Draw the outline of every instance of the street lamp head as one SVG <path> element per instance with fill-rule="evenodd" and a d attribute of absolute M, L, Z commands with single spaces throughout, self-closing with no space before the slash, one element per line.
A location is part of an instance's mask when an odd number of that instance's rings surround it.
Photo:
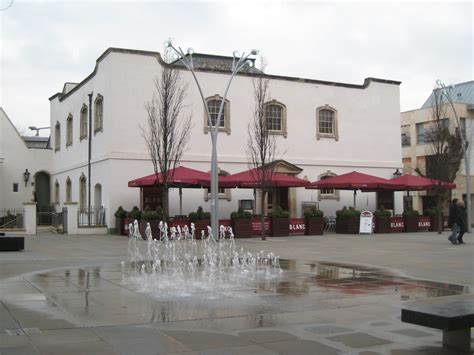
<path fill-rule="evenodd" d="M 190 55 L 193 55 L 194 53 L 193 47 L 192 49 L 191 47 L 187 49 L 187 53 Z"/>
<path fill-rule="evenodd" d="M 37 130 L 37 127 L 35 126 L 29 126 L 28 128 L 31 130 Z"/>
<path fill-rule="evenodd" d="M 172 46 L 172 41 L 170 40 L 168 40 L 164 42 L 164 47 L 168 48 Z"/>
<path fill-rule="evenodd" d="M 259 50 L 257 49 L 252 49 L 251 51 L 251 55 L 258 55 L 259 54 Z"/>
<path fill-rule="evenodd" d="M 233 55 L 235 57 L 239 57 L 240 55 L 240 53 L 236 50 L 234 50 Z"/>

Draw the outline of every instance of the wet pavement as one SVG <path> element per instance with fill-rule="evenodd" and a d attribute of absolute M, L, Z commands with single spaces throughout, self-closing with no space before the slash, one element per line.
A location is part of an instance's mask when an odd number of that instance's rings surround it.
<path fill-rule="evenodd" d="M 135 269 L 129 264 L 122 266 L 117 258 L 106 260 L 92 253 L 86 258 L 68 260 L 70 264 L 82 264 L 77 266 L 45 268 L 5 277 L 0 282 L 0 354 L 159 354 L 164 353 L 217 354 L 439 354 L 457 354 L 441 347 L 441 331 L 400 322 L 400 310 L 404 301 L 472 293 L 470 286 L 436 281 L 436 275 L 428 279 L 413 278 L 397 270 L 343 262 L 295 259 L 282 259 L 280 263 L 283 270 L 281 276 L 235 284 L 224 297 L 213 298 L 206 294 L 196 294 L 186 297 L 157 298 L 139 289 L 130 279 L 135 276 Z M 40 240 L 35 255 L 40 264 L 53 266 L 63 255 L 59 246 L 46 252 Z M 28 263 L 24 253 L 0 254 L 0 265 L 4 268 L 7 260 L 19 258 Z M 112 237 L 103 243 L 110 243 L 111 248 L 126 244 Z M 290 249 L 296 240 L 278 240 Z"/>

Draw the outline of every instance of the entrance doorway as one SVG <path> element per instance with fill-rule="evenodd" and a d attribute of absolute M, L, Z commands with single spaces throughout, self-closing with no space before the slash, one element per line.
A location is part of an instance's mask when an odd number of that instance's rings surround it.
<path fill-rule="evenodd" d="M 50 191 L 50 175 L 47 173 L 42 171 L 35 174 L 35 200 L 37 203 L 37 207 L 38 211 L 43 212 L 49 212 L 51 208 Z"/>

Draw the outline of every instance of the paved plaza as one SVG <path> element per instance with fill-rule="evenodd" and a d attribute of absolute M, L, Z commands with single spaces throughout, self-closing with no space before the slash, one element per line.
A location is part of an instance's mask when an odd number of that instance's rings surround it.
<path fill-rule="evenodd" d="M 470 294 L 474 286 L 474 240 L 467 234 L 465 245 L 451 245 L 447 240 L 447 231 L 441 235 L 432 232 L 405 234 L 353 235 L 298 236 L 283 238 L 270 238 L 264 242 L 256 238 L 236 240 L 237 247 L 254 252 L 264 250 L 281 256 L 282 276 L 266 282 L 236 284 L 227 298 L 180 297 L 172 299 L 155 298 L 130 284 L 131 270 L 128 264 L 128 238 L 121 236 L 65 236 L 44 232 L 32 237 L 26 237 L 24 252 L 0 252 L 0 354 L 225 354 L 459 354 L 441 347 L 441 331 L 400 322 L 402 302 L 426 298 Z"/>

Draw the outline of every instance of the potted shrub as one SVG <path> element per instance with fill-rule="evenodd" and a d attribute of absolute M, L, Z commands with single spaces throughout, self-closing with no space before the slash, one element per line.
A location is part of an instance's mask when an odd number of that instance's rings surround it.
<path fill-rule="evenodd" d="M 323 235 L 325 225 L 324 212 L 314 206 L 313 206 L 304 212 L 305 220 L 305 235 Z"/>
<path fill-rule="evenodd" d="M 430 217 L 431 223 L 430 227 L 430 231 L 438 231 L 438 209 L 435 207 L 427 209 L 426 209 L 423 214 L 426 216 Z M 444 230 L 444 217 L 445 216 L 441 215 L 441 222 L 442 226 L 441 230 Z"/>
<path fill-rule="evenodd" d="M 405 229 L 405 232 L 418 232 L 419 228 L 418 226 L 419 218 L 419 214 L 417 210 L 413 210 L 412 208 L 407 208 L 403 213 Z"/>
<path fill-rule="evenodd" d="M 128 212 L 128 215 L 129 223 L 131 223 L 133 224 L 135 220 L 140 221 L 141 217 L 142 217 L 142 213 L 138 208 L 137 206 L 134 206 L 131 211 Z"/>
<path fill-rule="evenodd" d="M 120 235 L 128 235 L 128 224 L 127 211 L 122 208 L 120 205 L 114 215 L 116 218 L 116 232 Z"/>
<path fill-rule="evenodd" d="M 276 236 L 289 236 L 289 212 L 284 210 L 278 205 L 273 211 L 269 213 L 269 217 L 271 218 L 270 235 L 275 237 Z"/>
<path fill-rule="evenodd" d="M 140 222 L 140 231 L 142 235 L 144 235 L 147 223 L 150 223 L 151 230 L 153 235 L 155 239 L 159 236 L 159 222 L 163 220 L 163 211 L 161 207 L 159 207 L 155 210 L 153 210 L 148 206 L 146 206 L 142 214 Z"/>
<path fill-rule="evenodd" d="M 202 207 L 200 206 L 199 206 L 196 212 L 192 212 L 189 214 L 189 218 L 190 222 L 194 223 L 195 227 L 195 238 L 200 240 L 202 232 L 200 231 L 204 230 L 206 235 L 207 235 L 207 226 L 210 226 L 210 219 L 211 217 L 210 212 L 204 212 Z M 213 231 L 214 236 L 217 238 L 217 233 L 220 231 Z"/>
<path fill-rule="evenodd" d="M 374 212 L 375 226 L 375 233 L 390 233 L 391 231 L 391 212 L 385 209 L 383 205 L 381 207 Z"/>
<path fill-rule="evenodd" d="M 360 216 L 360 212 L 352 207 L 347 208 L 345 205 L 342 210 L 336 211 L 336 233 L 349 234 L 359 234 Z"/>
<path fill-rule="evenodd" d="M 252 213 L 245 211 L 240 207 L 237 212 L 232 212 L 230 216 L 232 223 L 233 232 L 236 238 L 248 238 L 252 236 L 252 223 L 251 225 Z"/>

